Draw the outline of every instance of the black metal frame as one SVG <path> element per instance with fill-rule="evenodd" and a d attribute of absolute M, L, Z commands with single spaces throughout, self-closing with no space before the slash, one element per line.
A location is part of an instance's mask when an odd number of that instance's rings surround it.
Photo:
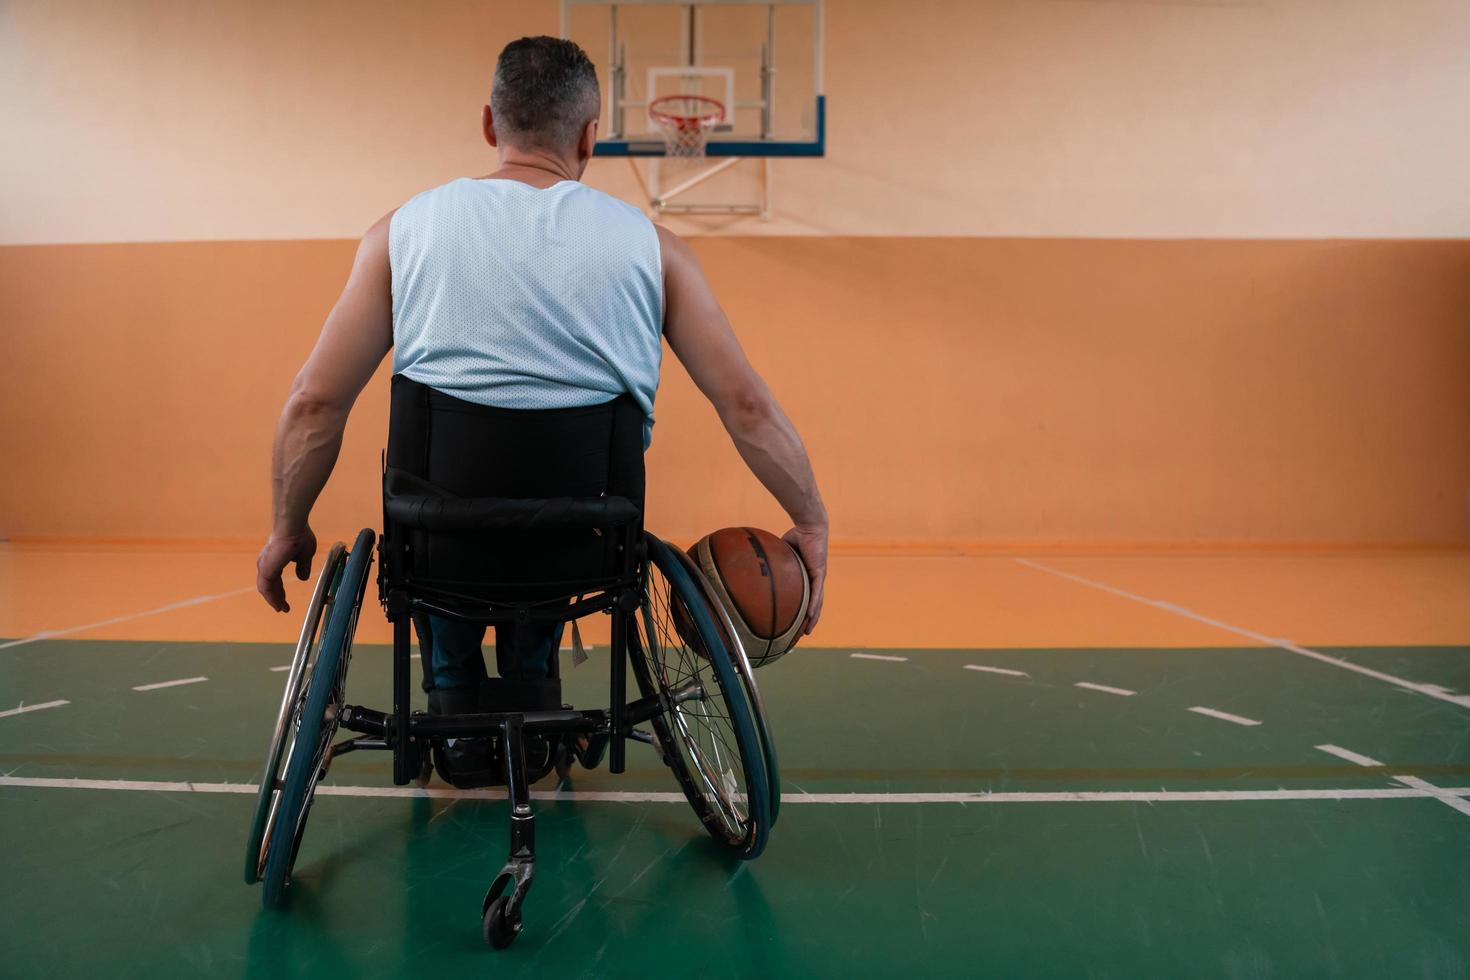
<path fill-rule="evenodd" d="M 535 835 L 524 746 L 527 735 L 553 736 L 584 735 L 607 744 L 609 771 L 624 772 L 627 739 L 647 741 L 647 734 L 633 729 L 668 709 L 658 694 L 627 700 L 628 636 L 643 599 L 642 588 L 646 552 L 640 520 L 602 530 L 618 558 L 616 573 L 594 584 L 599 587 L 546 600 L 507 602 L 476 600 L 411 580 L 407 573 L 411 533 L 385 516 L 385 531 L 379 542 L 379 594 L 393 631 L 393 705 L 391 713 L 356 705 L 342 705 L 338 726 L 359 734 L 334 744 L 328 759 L 364 749 L 393 752 L 393 783 L 403 786 L 421 776 L 433 741 L 454 738 L 490 737 L 499 739 L 511 812 L 509 857 L 487 890 L 482 907 L 486 937 L 496 946 L 508 946 L 520 929 L 520 906 L 535 875 Z M 412 712 L 412 619 L 419 613 L 490 626 L 511 623 L 571 621 L 601 610 L 611 615 L 610 687 L 608 709 L 584 710 L 571 709 L 439 715 Z"/>

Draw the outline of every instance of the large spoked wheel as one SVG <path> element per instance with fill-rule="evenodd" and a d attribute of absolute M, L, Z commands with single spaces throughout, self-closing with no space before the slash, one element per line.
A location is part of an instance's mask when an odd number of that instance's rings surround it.
<path fill-rule="evenodd" d="M 323 580 L 328 583 L 323 596 L 322 629 L 315 655 L 305 666 L 304 695 L 292 698 L 292 685 L 288 683 L 287 698 L 296 704 L 284 727 L 285 757 L 279 768 L 280 775 L 270 786 L 266 826 L 255 866 L 264 886 L 262 901 L 267 908 L 278 906 L 288 885 L 318 781 L 331 763 L 331 747 L 344 701 L 346 677 L 357 620 L 368 580 L 375 537 L 373 530 L 363 528 L 335 575 L 328 576 L 329 569 L 323 568 Z M 266 778 L 262 780 L 262 801 L 267 797 L 267 780 L 273 773 L 268 764 Z M 304 634 L 312 628 L 310 610 Z M 328 564 L 337 553 L 335 547 Z"/>
<path fill-rule="evenodd" d="M 337 582 L 345 565 L 346 549 L 339 541 L 332 546 L 322 564 L 287 675 L 284 693 L 267 753 L 245 855 L 244 877 L 247 884 L 255 884 L 264 873 L 269 833 L 278 809 L 280 787 L 287 757 L 287 748 L 297 729 L 312 668 L 317 661 L 322 622 L 329 616 L 334 601 Z"/>
<path fill-rule="evenodd" d="M 730 619 L 729 612 L 719 600 L 703 573 L 686 553 L 670 549 L 681 561 L 690 576 L 700 588 L 729 648 L 732 662 L 743 684 L 753 722 L 760 741 L 768 783 L 770 821 L 772 828 L 779 817 L 780 793 L 779 766 L 767 716 L 752 666 Z"/>
<path fill-rule="evenodd" d="M 698 585 L 674 550 L 651 535 L 645 535 L 649 556 L 642 608 L 628 639 L 634 675 L 645 696 L 657 695 L 665 710 L 650 721 L 665 758 L 690 803 L 712 837 L 746 860 L 760 855 L 766 844 L 770 826 L 769 787 L 762 747 L 743 684 Z"/>

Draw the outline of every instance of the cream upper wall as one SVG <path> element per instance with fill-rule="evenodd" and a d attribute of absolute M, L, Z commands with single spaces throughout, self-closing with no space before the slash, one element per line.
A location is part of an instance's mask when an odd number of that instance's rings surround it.
<path fill-rule="evenodd" d="M 1456 0 L 828 0 L 829 157 L 819 161 L 777 161 L 775 219 L 673 224 L 689 231 L 802 234 L 1156 237 L 1462 237 L 1470 235 L 1470 1 Z M 476 128 L 495 53 L 511 37 L 557 30 L 555 1 L 171 0 L 0 0 L 0 243 L 354 237 L 385 211 L 425 186 L 490 167 Z M 588 180 L 631 201 L 638 194 L 623 160 L 598 160 Z"/>

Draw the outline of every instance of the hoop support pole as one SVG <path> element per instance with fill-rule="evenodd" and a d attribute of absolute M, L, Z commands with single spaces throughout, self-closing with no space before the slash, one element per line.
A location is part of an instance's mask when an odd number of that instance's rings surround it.
<path fill-rule="evenodd" d="M 770 159 L 763 156 L 760 160 L 761 174 L 761 186 L 760 217 L 766 221 L 770 220 L 771 214 L 770 206 L 772 181 L 770 163 Z"/>
<path fill-rule="evenodd" d="M 630 167 L 641 190 L 646 199 L 652 204 L 653 202 L 653 195 L 645 178 L 637 163 L 636 158 L 629 156 L 627 159 Z"/>
<path fill-rule="evenodd" d="M 729 157 L 716 164 L 694 175 L 657 196 L 651 202 L 655 208 L 662 208 L 674 198 L 739 163 L 744 157 Z"/>

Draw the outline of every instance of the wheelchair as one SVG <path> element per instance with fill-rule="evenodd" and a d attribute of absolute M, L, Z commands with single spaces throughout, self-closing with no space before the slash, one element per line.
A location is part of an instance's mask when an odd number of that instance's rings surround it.
<path fill-rule="evenodd" d="M 485 739 L 509 801 L 509 855 L 486 890 L 481 909 L 484 939 L 497 950 L 509 946 L 521 932 L 523 905 L 535 875 L 535 821 L 529 785 L 553 771 L 565 781 L 573 763 L 623 773 L 629 741 L 651 747 L 671 773 L 706 832 L 730 853 L 747 861 L 761 855 L 779 810 L 778 764 L 753 671 L 726 613 L 691 560 L 642 528 L 642 413 L 627 396 L 586 410 L 505 410 L 473 405 L 396 375 L 384 472 L 384 534 L 362 529 L 350 549 L 335 543 L 322 563 L 291 664 L 266 759 L 246 849 L 245 881 L 262 884 L 266 909 L 284 903 L 316 790 L 335 758 L 358 750 L 391 752 L 394 785 L 428 784 L 436 751 L 453 739 Z M 487 626 L 564 624 L 597 612 L 611 617 L 608 708 L 586 710 L 565 705 L 492 703 L 472 713 L 434 714 L 412 708 L 413 620 L 423 616 Z M 392 707 L 385 711 L 346 702 L 346 681 L 356 626 L 377 550 L 379 600 L 392 627 Z M 558 651 L 552 649 L 549 682 L 559 703 Z M 577 495 L 538 496 L 547 486 L 571 487 Z M 518 461 L 514 472 L 495 464 L 506 458 Z M 639 696 L 629 698 L 630 671 Z M 495 495 L 466 495 L 484 487 Z M 430 687 L 426 654 L 423 687 Z"/>

